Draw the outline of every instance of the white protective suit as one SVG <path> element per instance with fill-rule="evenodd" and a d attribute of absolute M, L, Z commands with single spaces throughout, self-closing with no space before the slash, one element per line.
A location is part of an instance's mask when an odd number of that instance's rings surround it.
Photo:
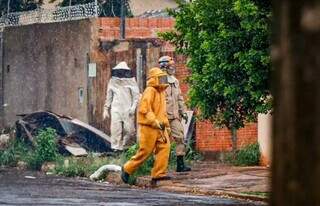
<path fill-rule="evenodd" d="M 109 116 L 109 109 L 111 109 L 111 147 L 116 151 L 125 149 L 129 147 L 136 142 L 135 133 L 135 111 L 138 103 L 139 97 L 139 90 L 138 86 L 134 77 L 118 75 L 113 75 L 108 84 L 108 86 L 104 108 L 104 116 Z M 120 62 L 117 66 L 112 69 L 112 73 L 121 72 L 128 72 L 125 70 L 132 71 L 125 62 Z"/>

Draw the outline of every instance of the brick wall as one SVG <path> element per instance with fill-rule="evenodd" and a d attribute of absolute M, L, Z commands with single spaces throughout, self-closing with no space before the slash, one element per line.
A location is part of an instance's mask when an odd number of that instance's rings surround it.
<path fill-rule="evenodd" d="M 220 152 L 229 151 L 232 149 L 231 132 L 224 128 L 220 129 L 214 128 L 212 124 L 208 122 L 196 122 L 196 146 L 199 151 L 204 152 Z M 174 19 L 168 18 L 128 18 L 126 21 L 126 38 L 156 38 L 159 31 L 168 31 L 172 29 L 175 22 Z M 186 77 L 191 73 L 186 67 L 186 59 L 183 55 L 178 55 L 174 52 L 174 48 L 165 42 L 161 49 L 161 55 L 167 55 L 171 56 L 175 59 L 177 68 L 176 75 L 180 82 L 181 90 L 186 100 L 187 98 L 188 86 L 185 82 Z M 102 40 L 108 40 L 119 39 L 120 33 L 120 18 L 99 18 L 99 38 Z M 246 145 L 257 141 L 257 124 L 251 123 L 253 124 L 247 124 L 246 127 L 238 131 L 238 147 L 240 148 Z"/>
<path fill-rule="evenodd" d="M 204 120 L 203 122 L 196 122 L 196 146 L 199 151 L 204 152 L 220 152 L 231 151 L 232 147 L 231 137 L 231 133 L 228 129 L 224 128 L 218 129 L 220 128 L 215 128 L 213 124 Z M 179 79 L 180 83 L 181 90 L 186 100 L 187 98 L 188 86 L 185 82 L 185 79 L 190 75 L 190 71 L 186 68 L 186 58 L 180 55 L 177 55 L 173 52 L 166 52 L 165 55 L 173 56 L 176 62 L 177 71 L 176 72 L 176 77 Z M 257 142 L 257 124 L 253 123 L 248 124 L 237 132 L 238 138 L 237 144 L 239 149 L 249 144 Z"/>
<path fill-rule="evenodd" d="M 173 28 L 175 21 L 171 18 L 126 18 L 126 39 L 135 38 L 157 38 L 157 32 L 169 31 Z M 120 18 L 111 18 L 105 17 L 103 18 L 99 18 L 99 35 L 100 39 L 104 40 L 108 40 L 119 39 L 120 35 Z"/>
<path fill-rule="evenodd" d="M 198 122 L 196 125 L 196 146 L 199 151 L 208 152 L 222 152 L 231 151 L 232 147 L 231 134 L 229 130 L 225 128 L 216 128 L 209 122 Z M 239 149 L 249 144 L 257 142 L 257 123 L 246 124 L 245 128 L 240 129 L 237 133 L 238 137 L 237 143 Z"/>

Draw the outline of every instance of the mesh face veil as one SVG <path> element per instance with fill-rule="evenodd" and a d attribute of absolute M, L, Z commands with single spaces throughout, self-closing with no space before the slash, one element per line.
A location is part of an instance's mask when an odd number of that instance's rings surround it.
<path fill-rule="evenodd" d="M 176 68 L 173 66 L 169 66 L 166 68 L 166 72 L 170 75 L 174 75 L 176 71 Z"/>
<path fill-rule="evenodd" d="M 113 69 L 111 73 L 112 77 L 125 78 L 132 78 L 133 76 L 131 70 L 123 69 L 118 69 L 114 70 Z"/>
<path fill-rule="evenodd" d="M 166 75 L 164 76 L 159 76 L 158 78 L 159 80 L 159 84 L 168 84 L 168 79 Z"/>
<path fill-rule="evenodd" d="M 160 66 L 161 69 L 167 67 L 171 65 L 174 65 L 175 62 L 173 61 L 172 57 L 168 56 L 164 56 L 160 57 L 158 62 Z"/>

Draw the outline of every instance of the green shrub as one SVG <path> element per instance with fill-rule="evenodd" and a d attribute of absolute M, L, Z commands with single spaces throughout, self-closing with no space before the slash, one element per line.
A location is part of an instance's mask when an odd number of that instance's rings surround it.
<path fill-rule="evenodd" d="M 187 65 L 191 72 L 187 79 L 189 85 L 188 100 L 190 108 L 197 108 L 199 112 L 198 115 L 201 119 L 211 120 L 216 126 L 225 126 L 230 129 L 234 130 L 243 127 L 246 122 L 256 120 L 257 113 L 266 113 L 272 109 L 271 86 L 270 81 L 272 72 L 270 52 L 271 38 L 271 25 L 272 19 L 271 8 L 271 1 L 247 0 L 206 0 L 192 1 L 187 4 L 183 0 L 178 0 L 178 9 L 169 9 L 169 14 L 176 19 L 175 29 L 159 34 L 160 38 L 166 40 L 175 45 L 176 51 L 188 57 Z"/>
<path fill-rule="evenodd" d="M 9 144 L 7 149 L 3 151 L 0 151 L 0 165 L 7 166 L 12 166 L 12 167 L 16 166 L 18 161 L 20 160 L 24 161 L 27 157 L 28 159 L 29 153 L 28 146 L 23 142 L 19 140 L 13 139 L 15 140 L 10 140 Z"/>
<path fill-rule="evenodd" d="M 58 151 L 57 147 L 56 136 L 57 135 L 55 130 L 51 128 L 47 128 L 43 130 L 40 130 L 36 138 L 35 143 L 35 147 L 34 151 L 31 156 L 27 159 L 28 166 L 32 169 L 40 169 L 43 163 L 47 161 L 55 161 L 58 155 Z"/>
<path fill-rule="evenodd" d="M 260 151 L 258 142 L 247 146 L 242 149 L 238 150 L 235 155 L 234 158 L 228 157 L 229 161 L 235 165 L 240 166 L 250 166 L 259 165 L 260 157 Z"/>
<path fill-rule="evenodd" d="M 188 145 L 187 143 L 187 150 L 185 158 L 188 161 L 197 161 L 202 160 L 204 159 L 202 155 L 198 152 L 195 149 L 195 139 L 192 139 L 189 143 Z"/>
<path fill-rule="evenodd" d="M 126 150 L 124 154 L 125 161 L 127 161 L 134 155 L 135 155 L 139 147 L 139 144 L 135 144 L 133 145 Z"/>

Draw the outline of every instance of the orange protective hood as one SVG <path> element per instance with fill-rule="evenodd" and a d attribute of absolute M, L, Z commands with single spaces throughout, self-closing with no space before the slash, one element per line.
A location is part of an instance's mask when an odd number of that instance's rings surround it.
<path fill-rule="evenodd" d="M 163 76 L 167 76 L 167 74 L 159 68 L 155 67 L 149 70 L 148 75 L 147 86 L 157 88 L 155 89 L 165 90 L 168 86 L 168 84 L 160 84 L 159 81 L 159 77 Z"/>

